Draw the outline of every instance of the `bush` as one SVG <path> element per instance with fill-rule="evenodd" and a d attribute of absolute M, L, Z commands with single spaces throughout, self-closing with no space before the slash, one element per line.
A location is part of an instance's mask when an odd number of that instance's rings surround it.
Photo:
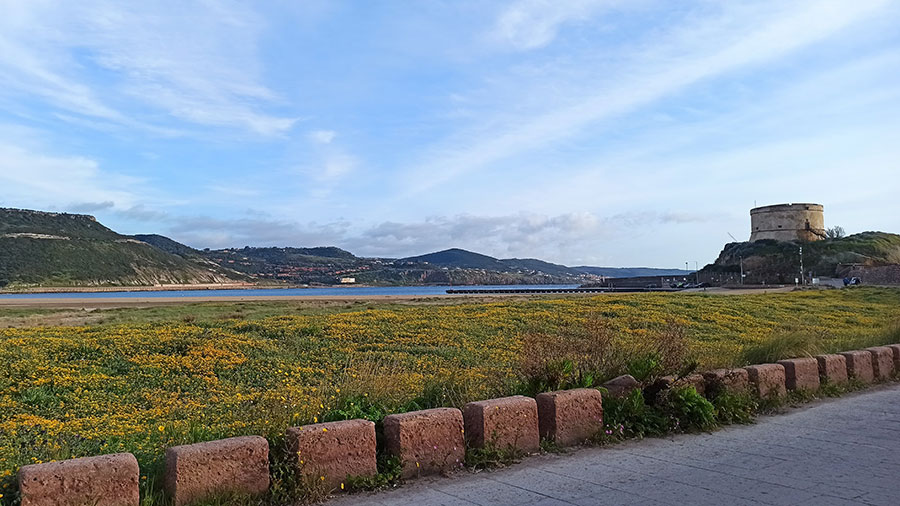
<path fill-rule="evenodd" d="M 739 394 L 723 391 L 713 399 L 712 404 L 715 409 L 715 416 L 718 423 L 723 425 L 730 424 L 747 424 L 752 423 L 755 415 L 759 407 L 757 402 L 751 395 L 744 393 Z"/>
<path fill-rule="evenodd" d="M 693 386 L 684 386 L 667 390 L 660 396 L 659 409 L 667 416 L 675 420 L 675 431 L 708 431 L 713 429 L 717 426 L 716 409 L 708 400 L 698 393 Z"/>
<path fill-rule="evenodd" d="M 671 425 L 667 415 L 647 405 L 641 390 L 637 389 L 627 396 L 622 398 L 617 398 L 605 395 L 603 399 L 604 423 L 609 427 L 615 427 L 622 438 L 653 436 L 663 435 L 669 431 Z"/>

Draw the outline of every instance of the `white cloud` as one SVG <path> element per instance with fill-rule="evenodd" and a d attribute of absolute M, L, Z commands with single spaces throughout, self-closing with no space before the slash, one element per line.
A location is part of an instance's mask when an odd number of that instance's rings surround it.
<path fill-rule="evenodd" d="M 40 154 L 20 146 L 0 142 L 0 200 L 3 206 L 44 209 L 58 209 L 61 202 L 71 203 L 76 199 L 83 203 L 98 203 L 105 208 L 112 207 L 106 203 L 114 203 L 118 207 L 132 205 L 139 199 L 131 189 L 137 186 L 141 181 L 101 171 L 96 161 L 87 157 Z M 83 208 L 84 204 L 73 203 L 73 210 Z"/>
<path fill-rule="evenodd" d="M 261 135 L 279 135 L 292 127 L 296 119 L 260 112 L 268 106 L 281 103 L 281 99 L 261 82 L 262 70 L 256 54 L 257 39 L 265 24 L 261 19 L 240 3 L 225 1 L 189 3 L 175 1 L 127 4 L 105 0 L 88 0 L 74 4 L 35 0 L 4 4 L 4 15 L 0 21 L 0 80 L 4 95 L 15 97 L 38 97 L 52 106 L 72 113 L 131 127 L 159 123 L 158 110 L 180 121 L 196 124 L 249 130 Z"/>
<path fill-rule="evenodd" d="M 324 144 L 328 144 L 332 142 L 336 136 L 336 132 L 332 130 L 316 130 L 309 132 L 308 136 L 313 143 Z"/>
<path fill-rule="evenodd" d="M 523 50 L 539 48 L 551 43 L 564 23 L 583 21 L 604 7 L 619 2 L 607 0 L 518 0 L 504 10 L 498 18 L 494 28 L 493 37 L 517 49 Z"/>
<path fill-rule="evenodd" d="M 621 116 L 692 85 L 724 74 L 778 59 L 836 34 L 853 23 L 871 16 L 888 3 L 884 0 L 866 0 L 850 3 L 835 0 L 829 1 L 751 4 L 729 3 L 721 5 L 719 15 L 689 18 L 687 24 L 665 30 L 655 30 L 653 39 L 634 44 L 613 58 L 595 60 L 575 58 L 574 66 L 579 70 L 596 67 L 595 71 L 579 76 L 591 84 L 561 104 L 558 91 L 546 99 L 553 108 L 542 110 L 528 110 L 525 115 L 506 110 L 482 117 L 467 130 L 426 151 L 404 179 L 411 181 L 408 196 L 418 196 L 453 179 L 476 172 L 514 156 L 520 156 L 576 136 L 589 126 Z M 541 73 L 554 75 L 560 84 L 541 82 L 542 91 L 558 89 L 573 90 L 569 84 L 574 68 L 563 67 Z M 511 88 L 520 89 L 523 96 L 528 96 L 531 90 L 515 76 Z"/>

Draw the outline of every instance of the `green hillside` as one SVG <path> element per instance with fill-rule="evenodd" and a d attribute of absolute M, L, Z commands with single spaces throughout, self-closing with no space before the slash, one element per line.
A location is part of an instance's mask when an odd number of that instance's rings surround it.
<path fill-rule="evenodd" d="M 900 235 L 882 232 L 865 232 L 847 237 L 804 243 L 764 240 L 753 242 L 730 243 L 726 245 L 715 262 L 702 270 L 701 274 L 718 275 L 733 275 L 739 272 L 742 258 L 747 283 L 792 283 L 794 278 L 799 275 L 800 255 L 800 246 L 802 246 L 804 270 L 808 275 L 811 271 L 816 276 L 836 276 L 836 267 L 840 264 L 859 264 L 874 266 L 900 263 Z"/>
<path fill-rule="evenodd" d="M 92 216 L 11 209 L 0 209 L 0 285 L 10 288 L 34 286 L 143 286 L 163 284 L 235 282 L 244 279 L 210 263 L 201 264 L 172 254 L 139 240 L 118 234 L 99 223 Z"/>

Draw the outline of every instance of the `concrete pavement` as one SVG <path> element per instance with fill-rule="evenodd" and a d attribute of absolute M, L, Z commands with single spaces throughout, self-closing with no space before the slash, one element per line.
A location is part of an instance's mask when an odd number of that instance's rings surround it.
<path fill-rule="evenodd" d="M 900 386 L 891 385 L 800 408 L 787 414 L 762 418 L 755 425 L 730 427 L 711 434 L 689 435 L 629 442 L 612 447 L 579 449 L 567 454 L 530 457 L 510 468 L 474 474 L 462 472 L 450 478 L 432 477 L 410 481 L 399 489 L 378 493 L 347 496 L 331 501 L 328 505 L 421 506 L 519 505 L 540 506 L 591 505 L 669 505 L 682 504 L 715 505 L 843 505 L 847 504 L 900 505 Z"/>

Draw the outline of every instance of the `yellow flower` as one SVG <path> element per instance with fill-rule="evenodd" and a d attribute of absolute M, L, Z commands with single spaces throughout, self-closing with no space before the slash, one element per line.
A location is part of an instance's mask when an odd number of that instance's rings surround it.
<path fill-rule="evenodd" d="M 166 429 L 165 428 L 164 425 L 160 425 L 158 428 L 159 431 L 162 432 Z"/>
<path fill-rule="evenodd" d="M 341 490 L 344 490 L 344 483 L 342 483 L 340 484 Z"/>

